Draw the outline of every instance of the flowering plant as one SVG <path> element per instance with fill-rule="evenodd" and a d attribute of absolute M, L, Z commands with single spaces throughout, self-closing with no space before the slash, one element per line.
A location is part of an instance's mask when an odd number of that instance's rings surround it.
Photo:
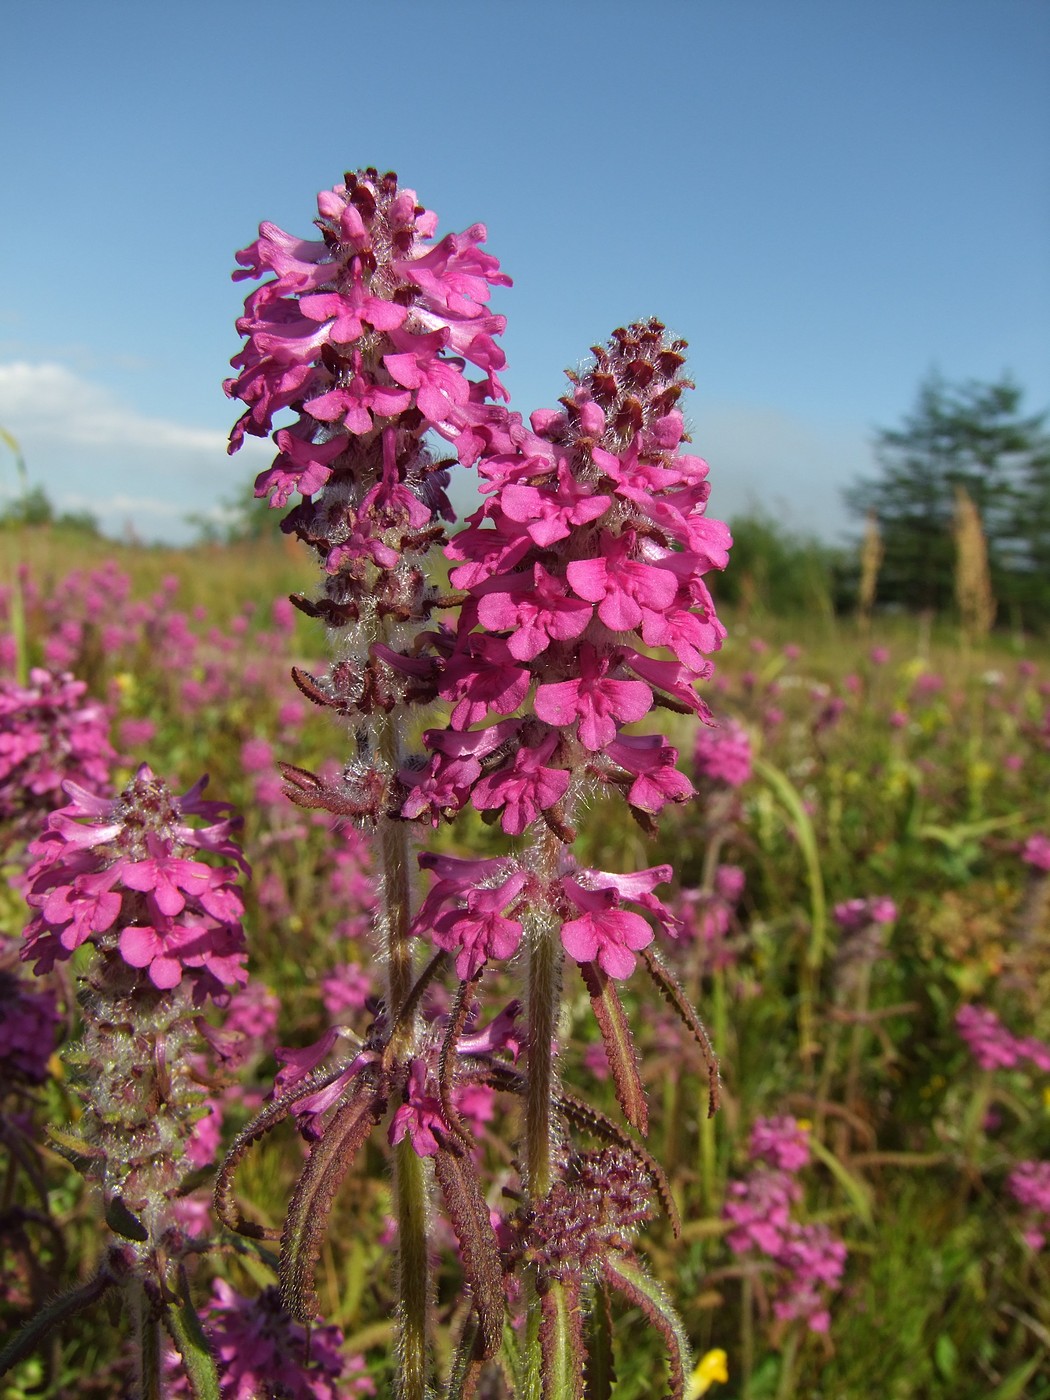
<path fill-rule="evenodd" d="M 428 1198 L 436 1181 L 456 1236 L 474 1310 L 454 1360 L 448 1394 L 471 1394 L 485 1364 L 502 1348 L 507 1297 L 524 1284 L 528 1318 L 522 1360 L 522 1393 L 578 1394 L 586 1351 L 581 1319 L 598 1278 L 644 1311 L 669 1342 L 673 1391 L 683 1393 L 685 1342 L 670 1305 L 635 1255 L 633 1237 L 653 1189 L 672 1208 L 661 1170 L 639 1141 L 649 1120 L 630 1027 L 616 987 L 641 960 L 702 1049 L 716 1106 L 717 1068 L 702 1026 L 654 944 L 677 936 L 678 921 L 654 891 L 672 877 L 668 865 L 622 874 L 581 865 L 573 853 L 579 812 L 599 794 L 617 794 L 646 833 L 663 807 L 693 795 L 666 737 L 627 729 L 656 709 L 709 718 L 695 691 L 724 635 L 703 577 L 727 562 L 728 530 L 706 516 L 707 464 L 683 450 L 683 345 L 654 320 L 619 330 L 572 382 L 560 410 L 534 412 L 530 427 L 503 405 L 501 318 L 486 309 L 490 289 L 510 282 L 482 249 L 483 225 L 434 241 L 436 218 L 392 175 L 364 169 L 318 196 L 318 240 L 302 240 L 264 223 L 235 276 L 268 277 L 248 298 L 238 328 L 247 339 L 226 390 L 247 405 L 230 441 L 270 434 L 281 409 L 297 418 L 274 433 L 279 455 L 255 486 L 277 508 L 298 497 L 282 524 L 316 551 L 323 572 L 319 597 L 291 601 L 327 626 L 336 659 L 324 676 L 292 672 L 305 696 L 346 719 L 353 748 L 335 777 L 282 764 L 288 795 L 301 806 L 325 809 L 373 834 L 382 890 L 375 930 L 388 984 L 369 1031 L 349 1059 L 324 1067 L 338 1034 L 288 1058 L 279 1096 L 239 1137 L 220 1175 L 216 1203 L 228 1224 L 258 1235 L 235 1203 L 233 1172 L 253 1140 L 290 1114 L 313 1144 L 282 1234 L 282 1288 L 287 1305 L 304 1322 L 316 1311 L 311 1279 L 334 1193 L 373 1127 L 390 1118 L 398 1247 L 398 1394 L 421 1400 L 432 1383 Z M 555 1071 L 564 959 L 580 965 L 627 1125 L 608 1119 L 559 1086 Z M 462 1104 L 481 1088 L 522 1097 L 521 1209 L 494 1226 Z M 508 855 L 465 857 L 426 851 L 418 861 L 434 880 L 421 905 L 412 906 L 409 823 L 434 827 L 471 807 L 516 843 Z M 477 468 L 485 501 L 447 545 L 452 593 L 438 587 L 426 555 L 446 539 L 448 462 L 432 459 L 428 434 L 448 440 L 460 464 Z M 480 1029 L 479 981 L 506 962 L 524 963 L 525 1029 L 516 1001 Z M 419 706 L 448 703 L 449 724 L 426 731 L 419 755 L 403 748 Z M 449 959 L 460 982 L 441 1012 L 430 994 Z M 571 1148 L 574 1127 L 606 1142 L 597 1156 Z M 420 942 L 436 950 L 424 967 L 416 962 Z"/>

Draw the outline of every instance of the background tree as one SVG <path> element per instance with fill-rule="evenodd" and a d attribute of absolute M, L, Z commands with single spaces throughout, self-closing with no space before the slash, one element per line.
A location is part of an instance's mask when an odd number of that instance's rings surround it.
<path fill-rule="evenodd" d="M 957 489 L 962 488 L 976 507 L 985 532 L 993 592 L 1015 617 L 1021 608 L 1029 621 L 1036 613 L 1050 617 L 1050 583 L 1045 578 L 1046 563 L 1050 562 L 1050 442 L 1043 414 L 1025 415 L 1021 407 L 1023 392 L 1009 377 L 990 384 L 971 381 L 953 386 L 934 373 L 921 384 L 915 406 L 899 428 L 878 430 L 874 449 L 881 472 L 879 476 L 860 480 L 844 494 L 848 509 L 862 517 L 875 512 L 885 553 L 879 579 L 879 601 L 915 608 L 948 609 L 953 603 L 955 548 L 952 529 Z"/>

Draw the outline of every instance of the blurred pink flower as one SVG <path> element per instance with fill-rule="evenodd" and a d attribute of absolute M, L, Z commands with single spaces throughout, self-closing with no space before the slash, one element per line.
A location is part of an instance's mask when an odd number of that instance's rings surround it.
<path fill-rule="evenodd" d="M 750 779 L 752 768 L 752 755 L 750 738 L 744 726 L 730 718 L 717 727 L 703 727 L 698 732 L 694 752 L 694 762 L 698 776 L 702 778 L 734 788 L 741 786 Z"/>

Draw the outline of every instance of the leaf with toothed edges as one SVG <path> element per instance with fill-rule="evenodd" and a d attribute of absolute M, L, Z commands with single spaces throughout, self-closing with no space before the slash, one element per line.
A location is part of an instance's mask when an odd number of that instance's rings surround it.
<path fill-rule="evenodd" d="M 349 1060 L 332 1070 L 313 1074 L 303 1080 L 287 1093 L 267 1106 L 243 1128 L 234 1140 L 222 1163 L 215 1182 L 213 1202 L 218 1219 L 227 1228 L 246 1237 L 260 1239 L 279 1239 L 281 1232 L 267 1229 L 243 1219 L 232 1198 L 234 1172 L 251 1146 L 290 1115 L 300 1100 L 326 1087 L 348 1068 Z"/>
<path fill-rule="evenodd" d="M 637 1054 L 626 1015 L 613 981 L 596 962 L 580 964 L 603 1042 L 606 1056 L 613 1078 L 619 1103 L 629 1123 L 644 1137 L 648 1131 L 648 1112 L 644 1089 L 640 1077 Z"/>
<path fill-rule="evenodd" d="M 650 947 L 641 950 L 641 955 L 650 974 L 664 998 L 686 1026 L 703 1055 L 708 1078 L 708 1117 L 714 1117 L 720 1102 L 720 1077 L 717 1057 L 703 1024 L 674 975 Z"/>
<path fill-rule="evenodd" d="M 450 1220 L 460 1246 L 464 1270 L 480 1325 L 481 1355 L 487 1359 L 496 1354 L 502 1342 L 505 1307 L 503 1275 L 498 1243 L 480 1187 L 474 1161 L 464 1152 L 442 1145 L 434 1156 L 434 1168 Z"/>
<path fill-rule="evenodd" d="M 334 1197 L 361 1147 L 386 1110 L 386 1096 L 364 1082 L 360 1082 L 352 1098 L 341 1106 L 311 1149 L 307 1164 L 296 1186 L 289 1208 L 282 1237 L 280 1268 L 281 1295 L 287 1309 L 299 1322 L 309 1323 L 317 1313 L 318 1305 L 313 1286 L 313 1272 L 320 1254 Z"/>
<path fill-rule="evenodd" d="M 669 1377 L 669 1400 L 686 1400 L 686 1381 L 690 1368 L 689 1345 L 681 1322 L 661 1284 L 651 1277 L 636 1259 L 620 1254 L 613 1253 L 606 1256 L 601 1262 L 602 1276 L 607 1286 L 616 1291 L 632 1305 L 640 1310 L 650 1324 L 661 1334 L 667 1348 Z"/>

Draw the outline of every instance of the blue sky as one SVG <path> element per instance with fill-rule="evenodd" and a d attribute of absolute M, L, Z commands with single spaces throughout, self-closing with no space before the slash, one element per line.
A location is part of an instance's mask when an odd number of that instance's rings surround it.
<path fill-rule="evenodd" d="M 439 216 L 441 233 L 481 220 L 514 288 L 499 293 L 514 406 L 526 414 L 562 393 L 562 372 L 623 322 L 655 314 L 688 340 L 695 391 L 685 405 L 696 447 L 710 461 L 715 514 L 760 507 L 791 525 L 837 538 L 848 525 L 840 488 L 872 468 L 871 432 L 898 422 L 931 369 L 954 381 L 1014 374 L 1031 409 L 1050 406 L 1050 3 L 1045 0 L 736 0 L 452 0 L 301 8 L 266 0 L 159 5 L 58 0 L 8 9 L 0 112 L 0 425 L 21 441 L 31 479 L 63 506 L 92 508 L 115 534 L 129 522 L 142 538 L 183 538 L 186 512 L 207 512 L 268 462 L 263 447 L 227 459 L 223 440 L 237 412 L 222 392 L 244 285 L 228 281 L 233 257 L 266 218 L 308 237 L 316 193 L 359 165 L 393 168 Z M 10 454 L 0 458 L 0 498 L 15 488 Z"/>

